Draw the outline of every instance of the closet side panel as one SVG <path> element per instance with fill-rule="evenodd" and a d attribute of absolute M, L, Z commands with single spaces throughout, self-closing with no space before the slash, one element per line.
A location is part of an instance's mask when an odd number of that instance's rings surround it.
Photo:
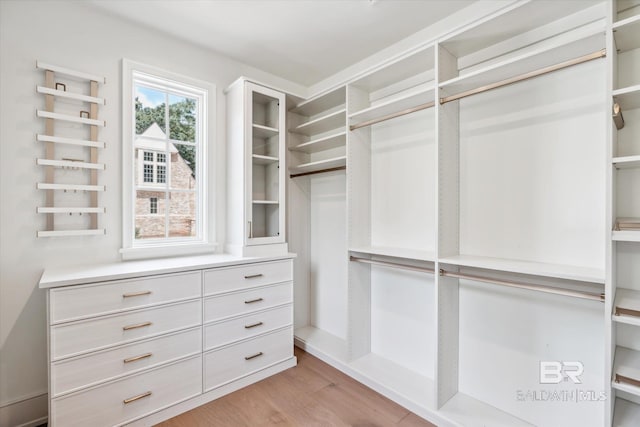
<path fill-rule="evenodd" d="M 347 261 L 346 222 L 346 180 L 345 173 L 339 173 L 320 175 L 313 178 L 310 185 L 310 215 L 311 221 L 310 240 L 310 282 L 311 304 L 310 308 L 311 324 L 342 339 L 347 339 Z"/>

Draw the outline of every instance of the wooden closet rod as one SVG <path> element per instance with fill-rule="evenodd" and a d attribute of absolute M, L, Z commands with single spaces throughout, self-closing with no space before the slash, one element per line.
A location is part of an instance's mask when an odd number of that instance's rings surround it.
<path fill-rule="evenodd" d="M 403 264 L 384 261 L 371 260 L 369 259 L 351 256 L 350 257 L 350 261 L 360 262 L 363 263 L 383 266 L 395 268 L 407 270 L 434 274 L 435 270 L 433 269 Z"/>
<path fill-rule="evenodd" d="M 338 166 L 340 167 L 335 167 L 313 171 L 294 174 L 290 174 L 290 178 L 294 178 L 304 176 L 316 174 L 329 172 L 342 170 L 346 170 L 346 166 Z"/>
<path fill-rule="evenodd" d="M 372 125 L 381 122 L 405 115 L 409 114 L 429 108 L 436 106 L 434 101 L 427 103 L 423 104 L 398 112 L 393 113 L 377 118 L 355 124 L 350 126 L 350 130 L 352 131 L 356 129 Z"/>
<path fill-rule="evenodd" d="M 454 272 L 451 272 L 440 269 L 439 274 L 441 276 L 465 279 L 482 282 L 496 284 L 509 287 L 529 290 L 543 292 L 552 294 L 604 302 L 605 294 L 596 294 L 587 292 L 562 289 L 542 285 L 508 281 L 480 276 Z"/>
<path fill-rule="evenodd" d="M 446 103 L 501 87 L 509 85 L 562 69 L 601 58 L 606 57 L 606 49 L 602 49 L 602 50 L 576 58 L 557 64 L 549 66 L 513 77 L 497 82 L 486 85 L 478 88 L 465 91 L 458 94 L 440 98 L 440 104 Z"/>

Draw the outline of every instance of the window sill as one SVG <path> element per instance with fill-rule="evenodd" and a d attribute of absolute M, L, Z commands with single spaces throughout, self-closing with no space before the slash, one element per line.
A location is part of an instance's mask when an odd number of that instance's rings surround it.
<path fill-rule="evenodd" d="M 216 243 L 197 243 L 193 244 L 189 244 L 165 246 L 155 246 L 128 248 L 121 248 L 120 253 L 123 260 L 132 260 L 158 258 L 188 255 L 207 254 L 211 254 L 215 252 L 217 245 Z"/>

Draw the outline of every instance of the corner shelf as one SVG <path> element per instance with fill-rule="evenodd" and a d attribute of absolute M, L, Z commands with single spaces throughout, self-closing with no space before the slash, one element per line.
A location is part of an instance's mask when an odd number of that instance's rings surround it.
<path fill-rule="evenodd" d="M 308 141 L 289 148 L 289 151 L 298 151 L 308 153 L 310 154 L 345 146 L 346 142 L 346 131 L 341 131 L 334 134 L 315 139 L 312 139 Z"/>
<path fill-rule="evenodd" d="M 253 124 L 252 127 L 253 131 L 253 135 L 254 137 L 265 138 L 269 138 L 278 135 L 279 131 L 277 128 L 270 127 L 258 124 Z"/>
<path fill-rule="evenodd" d="M 640 47 L 640 14 L 632 17 L 616 22 L 612 26 L 614 38 L 616 46 L 620 53 Z"/>
<path fill-rule="evenodd" d="M 517 260 L 510 259 L 468 255 L 454 255 L 456 256 L 443 257 L 439 258 L 439 262 L 441 263 L 459 266 L 485 269 L 522 274 L 532 275 L 562 279 L 600 284 L 604 284 L 605 280 L 605 275 L 604 270 L 584 267 Z"/>
<path fill-rule="evenodd" d="M 346 120 L 345 118 L 346 108 L 341 108 L 335 111 L 327 113 L 327 114 L 304 123 L 290 130 L 290 132 L 302 134 L 308 136 L 325 132 L 327 132 L 346 125 Z"/>
<path fill-rule="evenodd" d="M 346 156 L 341 156 L 339 157 L 317 161 L 301 164 L 295 167 L 290 168 L 289 171 L 292 174 L 314 172 L 326 169 L 331 169 L 341 167 L 346 167 Z"/>
<path fill-rule="evenodd" d="M 280 160 L 276 157 L 253 154 L 252 156 L 253 164 L 258 165 L 267 165 L 275 163 L 276 163 Z"/>
<path fill-rule="evenodd" d="M 289 110 L 290 112 L 306 116 L 315 116 L 336 106 L 344 104 L 346 93 L 346 86 L 342 86 L 337 89 L 319 95 L 304 101 Z"/>

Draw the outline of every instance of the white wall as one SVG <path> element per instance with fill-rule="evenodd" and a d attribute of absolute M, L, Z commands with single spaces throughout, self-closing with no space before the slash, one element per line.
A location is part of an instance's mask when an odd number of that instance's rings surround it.
<path fill-rule="evenodd" d="M 213 83 L 217 86 L 217 131 L 211 143 L 217 144 L 219 176 L 224 178 L 224 133 L 225 113 L 223 89 L 239 76 L 245 75 L 296 93 L 305 93 L 303 88 L 226 58 L 105 14 L 77 1 L 23 1 L 0 1 L 0 426 L 17 425 L 46 416 L 47 369 L 46 365 L 45 292 L 38 289 L 37 284 L 44 267 L 101 263 L 118 261 L 121 244 L 121 58 L 126 58 Z M 100 89 L 108 104 L 100 110 L 100 117 L 106 120 L 108 126 L 100 132 L 100 138 L 107 142 L 107 148 L 100 152 L 100 158 L 107 166 L 100 179 L 107 189 L 101 200 L 108 210 L 101 224 L 108 230 L 105 237 L 36 239 L 36 230 L 44 228 L 44 215 L 36 215 L 36 207 L 43 203 L 44 195 L 34 187 L 44 172 L 35 165 L 35 159 L 44 155 L 43 146 L 35 142 L 34 134 L 43 131 L 44 123 L 35 117 L 35 110 L 44 106 L 43 97 L 36 94 L 35 86 L 44 82 L 44 72 L 35 68 L 36 60 L 106 76 L 107 84 Z M 215 192 L 218 200 L 217 242 L 224 240 L 224 180 L 219 178 Z"/>

